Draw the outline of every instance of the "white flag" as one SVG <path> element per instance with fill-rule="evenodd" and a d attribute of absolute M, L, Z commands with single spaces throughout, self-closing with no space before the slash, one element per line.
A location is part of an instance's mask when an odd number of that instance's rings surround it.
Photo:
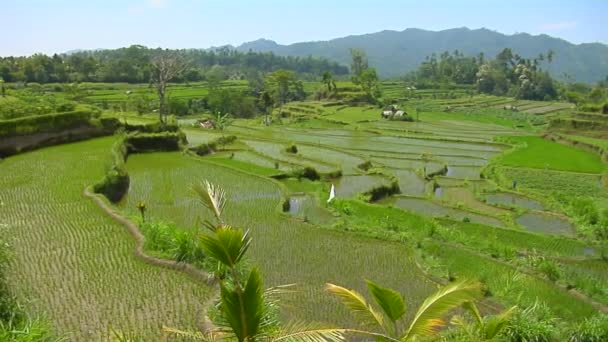
<path fill-rule="evenodd" d="M 335 188 L 333 184 L 332 184 L 328 200 L 327 199 L 327 203 L 331 202 L 335 197 Z"/>

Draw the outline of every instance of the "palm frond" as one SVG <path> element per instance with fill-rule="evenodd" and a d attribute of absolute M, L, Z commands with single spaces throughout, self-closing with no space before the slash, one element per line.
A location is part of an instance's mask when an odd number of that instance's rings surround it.
<path fill-rule="evenodd" d="M 318 330 L 311 330 L 295 332 L 290 334 L 272 339 L 272 341 L 278 342 L 279 341 L 318 342 L 333 342 L 346 341 L 344 334 L 344 329 L 320 329 Z"/>
<path fill-rule="evenodd" d="M 483 317 L 482 317 L 478 308 L 474 302 L 467 302 L 463 304 L 463 308 L 469 312 L 470 314 L 475 320 L 478 325 L 481 326 L 484 324 Z"/>
<path fill-rule="evenodd" d="M 243 257 L 250 246 L 251 242 L 248 231 L 244 233 L 241 229 L 233 229 L 227 226 L 222 226 L 213 233 L 211 234 L 201 234 L 200 239 L 201 246 L 207 255 L 217 260 L 221 263 L 229 267 L 234 267 Z"/>
<path fill-rule="evenodd" d="M 362 323 L 366 325 L 376 325 L 379 327 L 384 329 L 383 319 L 382 315 L 373 309 L 367 302 L 363 296 L 354 290 L 350 290 L 340 286 L 329 283 L 327 283 L 325 287 L 326 290 L 337 297 L 350 311 Z"/>
<path fill-rule="evenodd" d="M 200 201 L 202 202 L 204 206 L 211 210 L 214 214 L 218 222 L 222 222 L 221 218 L 222 212 L 225 206 L 226 202 L 226 196 L 225 192 L 221 187 L 214 185 L 207 180 L 201 182 L 192 186 L 192 188 L 199 196 Z"/>
<path fill-rule="evenodd" d="M 288 284 L 280 285 L 269 288 L 268 288 L 264 291 L 264 295 L 265 299 L 269 300 L 273 300 L 278 298 L 280 296 L 285 294 L 294 293 L 297 291 L 292 289 L 297 285 L 294 283 L 291 284 Z"/>
<path fill-rule="evenodd" d="M 377 304 L 381 307 L 385 314 L 391 321 L 395 322 L 401 318 L 406 312 L 406 308 L 404 300 L 402 296 L 397 292 L 393 290 L 388 288 L 384 288 L 369 280 L 366 280 L 369 290 Z"/>
<path fill-rule="evenodd" d="M 222 310 L 225 318 L 230 325 L 234 333 L 239 341 L 245 341 L 250 340 L 258 334 L 264 310 L 262 281 L 260 272 L 255 268 L 250 272 L 244 291 L 239 291 L 239 289 L 230 289 L 220 282 L 221 291 L 220 295 L 222 304 Z"/>
<path fill-rule="evenodd" d="M 445 325 L 445 321 L 441 318 L 446 312 L 463 304 L 474 300 L 482 296 L 481 284 L 470 282 L 460 282 L 445 286 L 437 292 L 426 299 L 417 312 L 403 340 L 409 340 L 418 335 L 427 336 L 434 334 L 439 327 Z"/>
<path fill-rule="evenodd" d="M 517 311 L 517 307 L 513 306 L 507 310 L 497 315 L 489 317 L 484 327 L 484 337 L 488 340 L 492 340 L 508 325 L 511 318 Z"/>
<path fill-rule="evenodd" d="M 163 331 L 167 337 L 168 336 L 173 335 L 191 340 L 210 342 L 220 341 L 222 339 L 219 333 L 213 332 L 205 333 L 201 332 L 197 332 L 185 331 L 169 327 L 163 327 Z"/>

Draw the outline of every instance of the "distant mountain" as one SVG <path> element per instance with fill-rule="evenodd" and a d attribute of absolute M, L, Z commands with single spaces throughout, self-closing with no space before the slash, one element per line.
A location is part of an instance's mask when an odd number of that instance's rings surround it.
<path fill-rule="evenodd" d="M 556 78 L 588 82 L 594 82 L 604 79 L 608 76 L 608 46 L 600 43 L 573 44 L 564 40 L 546 35 L 532 35 L 525 33 L 507 35 L 486 29 L 477 29 L 459 28 L 440 31 L 432 31 L 410 28 L 403 31 L 384 31 L 368 34 L 351 36 L 324 41 L 295 43 L 290 45 L 282 45 L 270 40 L 262 39 L 242 44 L 236 48 L 240 51 L 252 51 L 271 52 L 279 55 L 294 56 L 311 56 L 324 57 L 348 65 L 350 61 L 349 48 L 360 48 L 366 51 L 371 65 L 384 77 L 396 77 L 416 69 L 425 58 L 433 53 L 458 50 L 466 55 L 475 56 L 482 52 L 488 57 L 492 58 L 506 46 L 525 58 L 533 58 L 551 49 L 555 52 L 554 61 L 549 66 L 545 63 L 544 68 L 550 71 Z"/>

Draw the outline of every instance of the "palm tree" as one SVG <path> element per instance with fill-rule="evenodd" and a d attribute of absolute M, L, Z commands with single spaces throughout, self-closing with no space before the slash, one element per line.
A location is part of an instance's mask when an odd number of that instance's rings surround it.
<path fill-rule="evenodd" d="M 374 328 L 374 331 L 358 330 L 351 329 L 346 331 L 357 334 L 362 334 L 375 337 L 378 341 L 410 341 L 421 336 L 433 336 L 439 327 L 445 325 L 445 321 L 441 317 L 449 311 L 466 303 L 474 301 L 482 296 L 481 284 L 473 282 L 462 282 L 449 284 L 427 298 L 420 307 L 409 324 L 404 319 L 406 307 L 403 297 L 395 290 L 381 287 L 368 279 L 367 284 L 369 291 L 380 310 L 375 309 L 360 293 L 332 284 L 326 284 L 326 290 L 337 297 L 359 320 L 363 324 Z"/>
<path fill-rule="evenodd" d="M 268 316 L 268 304 L 273 294 L 281 290 L 276 288 L 268 290 L 263 290 L 261 273 L 257 268 L 253 268 L 247 275 L 243 276 L 243 267 L 241 263 L 252 241 L 248 230 L 234 228 L 224 222 L 222 216 L 226 201 L 224 190 L 206 181 L 194 186 L 193 190 L 198 194 L 203 205 L 212 211 L 216 222 L 206 221 L 205 225 L 209 228 L 210 233 L 201 235 L 200 240 L 201 246 L 208 257 L 218 262 L 218 270 L 216 274 L 220 287 L 219 306 L 220 317 L 216 323 L 218 326 L 205 332 L 199 333 L 185 332 L 165 327 L 166 332 L 186 337 L 205 341 L 234 340 L 241 342 L 268 341 L 344 341 L 344 329 L 332 329 L 313 327 L 302 324 L 293 324 L 277 328 L 278 323 Z"/>

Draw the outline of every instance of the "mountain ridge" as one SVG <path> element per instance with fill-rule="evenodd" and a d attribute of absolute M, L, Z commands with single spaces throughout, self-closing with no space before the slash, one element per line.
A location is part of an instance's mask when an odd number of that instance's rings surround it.
<path fill-rule="evenodd" d="M 243 52 L 251 50 L 261 52 L 272 52 L 279 55 L 305 57 L 309 55 L 327 58 L 348 65 L 350 61 L 349 48 L 361 48 L 366 50 L 371 66 L 375 67 L 383 78 L 397 77 L 416 69 L 425 58 L 433 53 L 439 54 L 445 51 L 458 50 L 469 56 L 476 56 L 481 52 L 488 58 L 492 58 L 501 50 L 508 47 L 525 58 L 534 58 L 541 53 L 545 54 L 550 49 L 556 53 L 552 64 L 544 62 L 542 66 L 558 79 L 588 82 L 594 82 L 604 79 L 608 76 L 608 45 L 601 43 L 584 43 L 576 44 L 545 34 L 534 35 L 524 32 L 508 35 L 485 28 L 475 29 L 461 27 L 438 31 L 434 31 L 415 28 L 407 28 L 401 31 L 389 30 L 317 41 L 301 42 L 283 45 L 271 40 L 263 38 L 241 44 L 234 49 Z"/>

